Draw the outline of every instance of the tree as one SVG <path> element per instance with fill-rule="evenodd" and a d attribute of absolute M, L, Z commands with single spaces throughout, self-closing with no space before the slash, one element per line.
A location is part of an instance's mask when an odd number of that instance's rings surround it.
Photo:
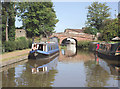
<path fill-rule="evenodd" d="M 6 2 L 2 2 L 2 40 L 5 41 L 5 40 L 8 41 L 8 31 L 7 27 L 8 19 L 8 9 L 9 3 Z"/>
<path fill-rule="evenodd" d="M 118 35 L 120 38 L 120 12 L 118 15 Z M 119 1 L 119 3 L 120 3 L 120 2 Z"/>
<path fill-rule="evenodd" d="M 6 1 L 2 2 L 2 40 L 5 41 L 5 40 L 8 41 L 8 36 L 9 38 L 9 40 L 14 40 L 15 38 L 15 11 L 13 2 L 4 2 Z"/>
<path fill-rule="evenodd" d="M 109 11 L 110 9 L 107 5 L 106 7 L 106 3 L 101 4 L 103 3 L 93 2 L 88 8 L 87 20 L 88 20 L 86 24 L 90 27 L 96 28 L 98 31 L 99 33 L 100 29 L 101 25 L 102 27 L 102 22 L 104 22 L 110 15 Z"/>
<path fill-rule="evenodd" d="M 19 15 L 17 15 L 21 17 L 23 22 L 23 26 L 24 26 L 27 32 L 27 36 L 29 37 L 40 36 L 42 34 L 46 35 L 47 38 L 48 36 L 48 34 L 52 33 L 54 30 L 55 24 L 59 21 L 56 19 L 56 15 L 55 12 L 53 8 L 53 3 L 51 2 L 26 2 L 22 3 L 19 3 L 17 8 L 18 8 Z"/>
<path fill-rule="evenodd" d="M 9 13 L 8 26 L 8 36 L 9 40 L 10 40 L 14 41 L 15 39 L 15 17 L 16 15 L 14 5 L 15 5 L 14 2 L 10 2 L 9 10 L 8 15 Z"/>
<path fill-rule="evenodd" d="M 97 29 L 95 28 L 90 27 L 86 27 L 84 31 L 85 33 L 92 34 L 93 35 L 93 39 L 95 39 L 95 37 L 97 34 Z"/>
<path fill-rule="evenodd" d="M 108 19 L 103 22 L 103 26 L 99 29 L 101 29 L 101 33 L 102 37 L 101 35 L 101 40 L 103 40 L 108 41 L 117 36 L 118 36 L 119 32 L 118 25 L 119 27 L 118 22 L 118 18 L 114 19 Z"/>

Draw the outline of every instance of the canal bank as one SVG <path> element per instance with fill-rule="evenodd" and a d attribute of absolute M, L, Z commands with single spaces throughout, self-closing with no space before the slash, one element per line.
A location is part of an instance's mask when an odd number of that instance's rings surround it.
<path fill-rule="evenodd" d="M 30 50 L 31 49 L 27 49 L 23 50 L 19 50 L 7 53 L 1 54 L 0 57 L 1 57 L 0 62 L 1 60 L 0 64 L 1 66 L 0 67 L 4 67 L 10 65 L 24 60 L 28 58 L 28 54 Z"/>

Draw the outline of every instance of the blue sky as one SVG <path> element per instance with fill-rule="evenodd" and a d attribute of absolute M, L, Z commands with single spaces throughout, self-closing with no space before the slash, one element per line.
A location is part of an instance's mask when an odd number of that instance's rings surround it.
<path fill-rule="evenodd" d="M 57 17 L 59 20 L 60 21 L 56 24 L 55 31 L 58 32 L 65 32 L 63 31 L 67 28 L 77 29 L 80 29 L 85 26 L 85 22 L 87 21 L 87 16 L 86 18 L 88 10 L 87 8 L 90 4 L 91 5 L 92 2 L 53 2 L 54 8 L 56 12 Z M 111 8 L 110 13 L 111 11 L 111 18 L 115 18 L 115 9 L 117 14 L 118 10 L 118 2 L 107 2 L 107 5 Z M 21 26 L 21 21 L 20 23 L 17 19 L 19 18 L 16 18 L 16 26 L 19 27 Z"/>

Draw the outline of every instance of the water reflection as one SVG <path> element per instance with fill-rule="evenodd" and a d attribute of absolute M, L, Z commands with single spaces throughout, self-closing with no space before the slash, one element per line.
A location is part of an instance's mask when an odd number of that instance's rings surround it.
<path fill-rule="evenodd" d="M 54 79 L 55 75 L 57 72 L 56 68 L 58 59 L 58 56 L 53 59 L 43 61 L 41 60 L 29 60 L 26 64 L 20 65 L 19 65 L 16 67 L 8 70 L 10 71 L 7 71 L 10 73 L 6 74 L 8 75 L 7 77 L 5 73 L 3 70 L 2 75 L 3 75 L 2 78 L 3 81 L 2 86 L 7 87 L 51 87 L 53 84 Z M 46 73 L 45 71 L 42 71 L 42 74 L 40 71 L 35 74 L 32 73 L 32 68 L 38 68 L 42 66 L 46 65 L 47 69 Z"/>
<path fill-rule="evenodd" d="M 120 78 L 120 65 L 117 61 L 113 61 L 105 59 L 102 59 L 95 54 L 85 50 L 76 50 L 76 47 L 75 50 L 72 44 L 72 46 L 68 45 L 65 50 L 61 50 L 60 53 L 60 55 L 55 57 L 55 58 L 47 60 L 30 60 L 25 63 L 21 64 L 18 64 L 17 66 L 9 68 L 8 71 L 3 71 L 2 74 L 2 85 L 5 87 L 117 87 L 118 85 L 118 81 Z"/>
<path fill-rule="evenodd" d="M 109 74 L 114 75 L 115 79 L 119 80 L 120 78 L 120 62 L 115 60 L 103 59 L 102 59 L 98 57 L 97 57 L 99 60 L 99 65 L 105 69 L 103 70 L 106 70 Z"/>
<path fill-rule="evenodd" d="M 29 63 L 32 70 L 33 75 L 34 74 L 39 73 L 46 73 L 50 71 L 51 70 L 56 69 L 58 61 L 58 57 L 53 58 L 55 59 L 45 60 L 36 60 L 30 61 Z M 33 61 L 35 62 L 33 65 Z"/>
<path fill-rule="evenodd" d="M 94 87 L 92 86 L 97 87 L 110 86 L 114 86 L 118 87 L 118 81 L 116 80 L 119 80 L 120 74 L 119 75 L 120 69 L 119 71 L 120 67 L 120 66 L 117 61 L 113 61 L 99 58 L 96 53 L 95 55 L 95 61 L 89 61 L 85 62 L 86 70 L 86 74 L 87 74 L 86 78 L 88 88 L 89 87 Z M 112 66 L 112 65 L 116 65 L 117 66 Z M 111 81 L 112 79 L 112 83 Z"/>
<path fill-rule="evenodd" d="M 66 49 L 62 49 L 62 54 L 66 56 L 67 57 L 72 57 L 76 55 L 77 53 L 76 45 L 74 44 L 67 44 L 66 47 Z"/>
<path fill-rule="evenodd" d="M 89 61 L 90 60 L 94 60 L 94 54 L 89 51 L 85 50 L 76 50 L 76 45 L 72 44 L 67 44 L 66 49 L 62 49 L 60 53 L 59 60 L 59 61 L 64 62 L 79 62 L 77 63 L 82 62 Z"/>

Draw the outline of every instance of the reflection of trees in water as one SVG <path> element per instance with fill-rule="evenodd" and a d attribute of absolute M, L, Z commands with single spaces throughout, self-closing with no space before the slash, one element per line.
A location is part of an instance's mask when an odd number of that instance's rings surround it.
<path fill-rule="evenodd" d="M 95 61 L 87 61 L 89 62 L 85 62 L 86 70 L 86 75 L 87 73 L 86 78 L 88 88 L 89 87 L 102 87 L 107 86 L 107 82 L 109 79 L 109 75 L 103 68 L 98 65 L 95 64 Z"/>
<path fill-rule="evenodd" d="M 6 71 L 3 71 L 2 74 L 2 86 L 5 87 L 11 87 L 15 86 L 15 68 L 12 68 Z"/>

